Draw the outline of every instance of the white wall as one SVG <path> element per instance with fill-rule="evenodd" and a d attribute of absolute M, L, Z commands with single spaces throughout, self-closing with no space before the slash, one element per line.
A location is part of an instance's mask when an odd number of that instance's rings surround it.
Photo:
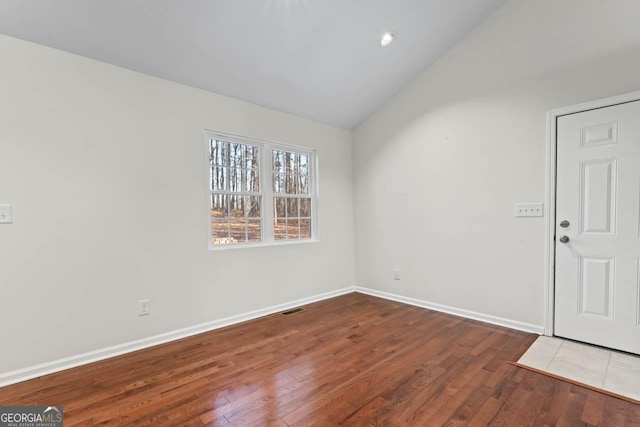
<path fill-rule="evenodd" d="M 0 224 L 0 374 L 34 365 L 354 285 L 352 178 L 352 136 L 350 132 L 18 40 L 0 35 L 0 203 L 13 203 L 14 224 Z M 205 128 L 316 148 L 320 163 L 320 197 L 321 241 L 317 243 L 211 252 L 207 247 L 207 198 L 204 133 Z M 144 297 L 152 299 L 152 316 L 137 317 L 136 302 Z"/>
<path fill-rule="evenodd" d="M 640 89 L 640 2 L 633 0 L 511 0 L 357 129 L 355 135 L 356 280 L 360 286 L 538 326 L 543 326 L 544 218 L 514 218 L 514 203 L 545 200 L 545 164 L 546 112 L 551 109 Z M 401 281 L 392 280 L 392 268 L 401 269 Z"/>

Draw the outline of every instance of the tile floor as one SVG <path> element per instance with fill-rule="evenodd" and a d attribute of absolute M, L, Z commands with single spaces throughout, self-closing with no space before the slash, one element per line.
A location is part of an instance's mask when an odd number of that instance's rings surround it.
<path fill-rule="evenodd" d="M 553 337 L 540 336 L 520 359 L 518 363 L 581 383 L 602 389 L 640 401 L 640 357 Z"/>

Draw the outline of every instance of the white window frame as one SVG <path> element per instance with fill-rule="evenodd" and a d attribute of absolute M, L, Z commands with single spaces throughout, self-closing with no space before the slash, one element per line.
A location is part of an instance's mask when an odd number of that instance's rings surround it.
<path fill-rule="evenodd" d="M 316 150 L 306 147 L 265 140 L 256 138 L 218 131 L 205 130 L 205 155 L 207 195 L 208 241 L 208 248 L 212 251 L 235 249 L 310 243 L 319 241 L 319 218 L 318 211 L 319 197 L 318 184 L 319 180 L 318 171 L 318 158 Z M 214 245 L 212 241 L 212 231 L 211 197 L 213 193 L 211 189 L 211 173 L 209 161 L 209 146 L 211 138 L 225 141 L 258 146 L 260 150 L 260 191 L 257 195 L 261 195 L 261 222 L 262 242 L 257 242 L 218 244 Z M 309 156 L 309 175 L 310 183 L 308 196 L 311 200 L 311 238 L 304 238 L 276 240 L 274 233 L 274 197 L 284 197 L 285 195 L 273 191 L 273 179 L 272 154 L 273 150 L 288 151 Z"/>

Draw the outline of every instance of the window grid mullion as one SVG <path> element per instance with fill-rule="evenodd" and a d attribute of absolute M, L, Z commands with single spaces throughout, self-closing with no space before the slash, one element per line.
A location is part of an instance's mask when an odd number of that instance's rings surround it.
<path fill-rule="evenodd" d="M 264 208 L 262 217 L 264 221 L 264 232 L 263 241 L 266 243 L 272 243 L 276 240 L 274 235 L 275 231 L 274 221 L 275 216 L 274 212 L 275 208 L 273 186 L 273 157 L 272 153 L 273 151 L 270 144 L 264 144 L 262 148 L 261 161 L 260 168 L 264 178 L 262 182 L 262 187 L 264 202 L 263 201 Z"/>
<path fill-rule="evenodd" d="M 259 192 L 238 192 L 223 190 L 210 190 L 211 194 L 213 195 L 217 194 L 222 195 L 229 195 L 248 196 L 259 196 L 263 195 Z"/>

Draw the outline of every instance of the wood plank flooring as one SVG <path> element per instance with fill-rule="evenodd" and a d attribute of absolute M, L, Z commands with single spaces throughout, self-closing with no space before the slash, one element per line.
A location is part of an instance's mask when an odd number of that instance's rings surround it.
<path fill-rule="evenodd" d="M 0 405 L 64 405 L 65 426 L 118 425 L 217 426 L 483 426 L 640 426 L 640 406 L 507 364 L 523 354 L 534 335 L 354 293 L 306 306 L 305 310 L 288 316 L 278 314 L 36 379 L 0 389 Z"/>

